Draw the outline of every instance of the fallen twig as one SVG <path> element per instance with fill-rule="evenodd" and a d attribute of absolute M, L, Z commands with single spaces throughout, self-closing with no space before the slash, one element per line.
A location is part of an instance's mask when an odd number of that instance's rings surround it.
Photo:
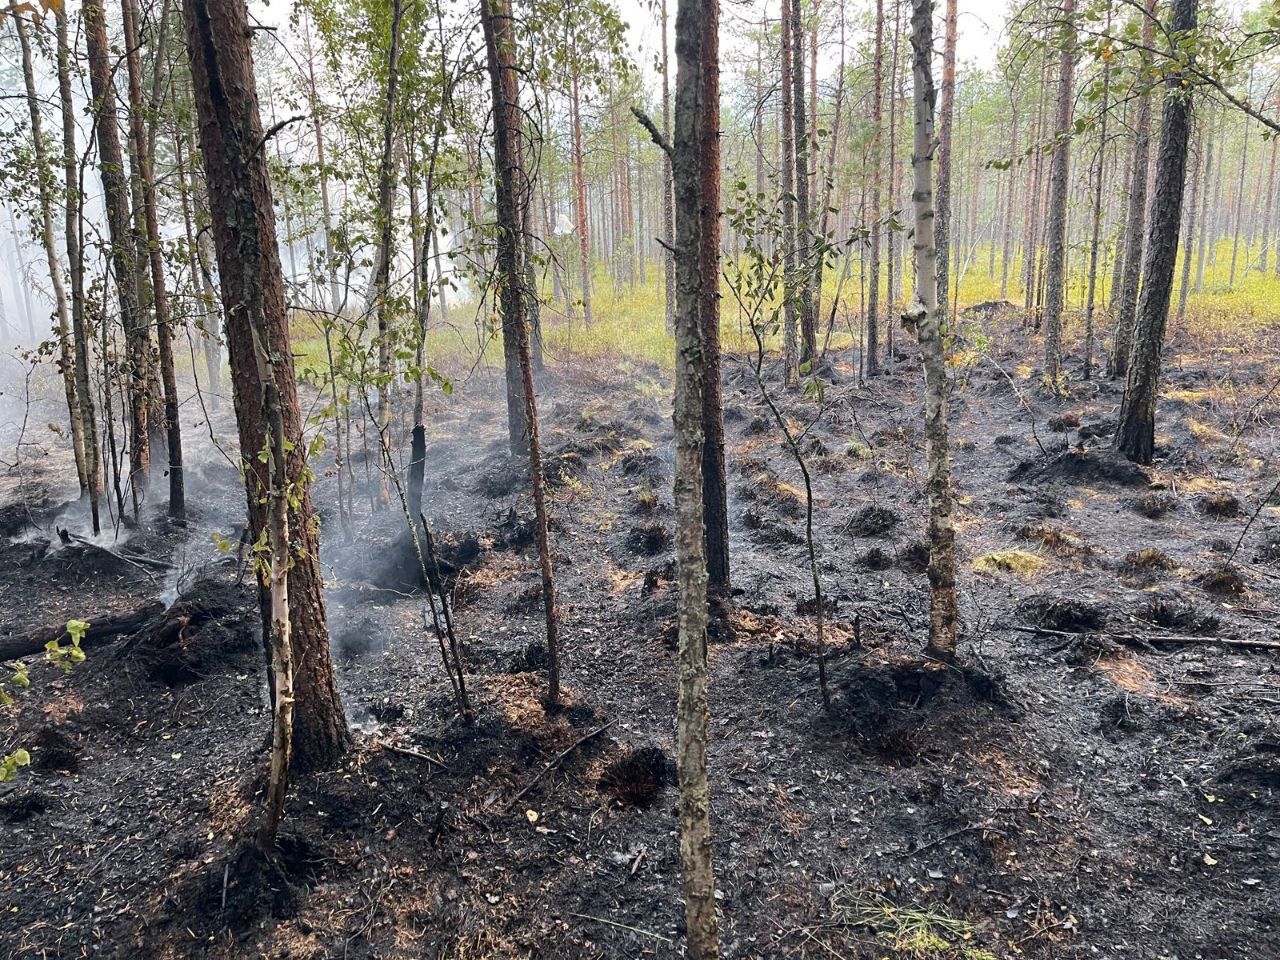
<path fill-rule="evenodd" d="M 526 794 L 544 777 L 555 768 L 571 753 L 584 743 L 608 729 L 617 722 L 615 718 L 579 738 L 545 765 L 543 769 L 519 791 L 502 805 L 499 812 L 506 812 L 509 808 Z"/>
<path fill-rule="evenodd" d="M 450 771 L 449 766 L 442 761 L 423 752 L 407 747 L 400 746 L 384 741 L 378 741 L 382 748 L 394 753 L 424 760 L 436 765 L 446 772 Z"/>
<path fill-rule="evenodd" d="M 1088 631 L 1076 632 L 1056 630 L 1042 627 L 1029 627 L 1012 625 L 1007 628 L 1020 632 L 1074 638 L 1080 638 L 1086 636 L 1098 636 L 1121 642 L 1190 644 L 1201 644 L 1256 649 L 1280 650 L 1280 642 L 1256 639 L 1158 633 L 1143 635 L 1102 631 Z"/>
<path fill-rule="evenodd" d="M 644 935 L 668 944 L 673 944 L 672 940 L 659 934 L 649 931 L 604 918 L 577 913 L 571 913 L 571 916 L 596 922 Z"/>

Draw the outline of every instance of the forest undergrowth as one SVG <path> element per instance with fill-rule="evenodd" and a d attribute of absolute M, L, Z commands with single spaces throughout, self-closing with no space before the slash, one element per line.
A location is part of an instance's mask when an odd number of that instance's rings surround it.
<path fill-rule="evenodd" d="M 1155 465 L 1141 469 L 1108 451 L 1120 385 L 1071 375 L 1065 397 L 1039 389 L 1034 340 L 1004 327 L 958 375 L 953 421 L 963 659 L 953 668 L 920 661 L 928 601 L 917 361 L 905 354 L 887 376 L 859 382 L 845 352 L 836 355 L 822 403 L 781 390 L 772 358 L 764 371 L 787 417 L 805 424 L 805 456 L 815 479 L 816 529 L 833 708 L 824 713 L 817 685 L 812 587 L 807 577 L 799 474 L 740 355 L 726 356 L 724 381 L 735 590 L 711 628 L 711 794 L 725 957 L 992 957 L 1157 956 L 1268 956 L 1276 951 L 1280 681 L 1274 667 L 1280 520 L 1274 501 L 1273 354 L 1216 349 L 1182 356 L 1166 377 Z M 341 768 L 294 781 L 277 862 L 245 847 L 266 773 L 260 761 L 271 723 L 251 580 L 235 553 L 209 547 L 215 533 L 233 544 L 243 495 L 235 471 L 210 449 L 192 455 L 193 519 L 175 527 L 153 508 L 119 543 L 98 549 L 58 538 L 74 516 L 57 439 L 38 437 L 6 481 L 0 595 L 6 643 L 75 616 L 94 624 L 141 610 L 132 633 L 86 645 L 87 661 L 69 674 L 37 663 L 30 672 L 41 691 L 4 719 L 3 737 L 31 744 L 32 769 L 0 789 L 6 869 L 0 876 L 0 938 L 8 955 L 574 957 L 677 956 L 683 921 L 673 804 L 674 597 L 666 372 L 651 363 L 560 356 L 543 378 L 544 443 L 563 619 L 563 707 L 544 712 L 539 678 L 545 662 L 528 492 L 506 453 L 504 413 L 484 367 L 432 402 L 424 507 L 433 526 L 478 719 L 461 724 L 423 619 L 423 594 L 400 519 L 362 506 L 349 540 L 335 522 L 335 472 L 318 463 L 317 497 L 333 653 L 357 744 Z M 377 466 L 357 462 L 358 503 L 373 497 Z M 211 431 L 231 429 L 224 404 Z"/>

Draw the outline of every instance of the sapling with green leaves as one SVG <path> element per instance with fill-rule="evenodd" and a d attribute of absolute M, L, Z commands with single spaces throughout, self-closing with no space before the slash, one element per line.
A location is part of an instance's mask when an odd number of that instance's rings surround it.
<path fill-rule="evenodd" d="M 783 281 L 783 265 L 775 251 L 783 249 L 788 239 L 786 203 L 781 199 L 775 200 L 749 190 L 745 181 L 736 183 L 733 204 L 725 211 L 729 224 L 743 242 L 739 257 L 726 259 L 722 275 L 757 346 L 750 368 L 760 393 L 802 475 L 805 495 L 805 539 L 814 595 L 819 686 L 825 710 L 831 707 L 827 678 L 823 593 L 814 532 L 814 498 L 812 478 L 801 444 L 809 429 L 821 419 L 826 407 L 825 382 L 812 374 L 816 358 L 806 359 L 799 367 L 806 399 L 815 403 L 815 414 L 800 430 L 794 430 L 767 386 L 763 371 L 767 341 L 783 330 L 786 310 L 797 305 L 788 302 L 793 298 L 803 298 L 804 292 Z M 812 233 L 786 265 L 804 274 L 816 275 L 818 261 L 833 260 L 838 251 L 825 237 Z M 797 229 L 808 230 L 802 223 Z"/>
<path fill-rule="evenodd" d="M 61 636 L 47 642 L 45 646 L 45 658 L 47 662 L 62 669 L 64 673 L 70 673 L 75 666 L 85 661 L 86 657 L 81 643 L 90 626 L 89 622 L 77 619 L 71 619 L 66 622 L 65 632 L 69 642 L 63 644 Z M 8 672 L 8 676 L 0 675 L 0 708 L 15 705 L 15 698 L 8 688 L 26 689 L 31 686 L 30 672 L 26 664 L 17 660 L 6 662 L 2 667 Z M 27 749 L 19 747 L 0 757 L 0 783 L 15 779 L 18 769 L 31 765 L 31 756 Z"/>

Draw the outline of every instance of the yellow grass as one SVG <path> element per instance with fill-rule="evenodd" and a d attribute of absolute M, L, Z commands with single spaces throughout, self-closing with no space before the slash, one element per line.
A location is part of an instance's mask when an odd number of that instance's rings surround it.
<path fill-rule="evenodd" d="M 674 361 L 674 341 L 665 328 L 663 276 L 658 262 L 648 266 L 645 283 L 617 290 L 609 271 L 598 268 L 593 279 L 593 324 L 586 326 L 577 303 L 570 317 L 565 304 L 543 303 L 542 316 L 544 343 L 549 358 L 570 354 L 614 362 L 628 361 L 669 371 Z M 1181 264 L 1175 274 L 1174 304 L 1169 322 L 1171 334 L 1189 336 L 1206 346 L 1243 350 L 1247 340 L 1280 332 L 1280 277 L 1275 273 L 1276 255 L 1271 251 L 1265 271 L 1261 269 L 1262 245 L 1237 250 L 1234 283 L 1231 276 L 1232 242 L 1224 239 L 1216 246 L 1214 264 L 1206 261 L 1202 290 L 1195 292 L 1196 263 L 1192 261 L 1191 288 L 1183 321 L 1176 317 Z M 437 314 L 426 339 L 427 362 L 447 373 L 460 374 L 475 366 L 495 367 L 501 365 L 501 341 L 497 316 L 490 312 L 477 318 L 477 303 L 464 302 L 451 305 L 449 326 L 442 325 Z M 863 265 L 855 258 L 842 287 L 840 266 L 825 271 L 818 337 L 833 350 L 847 350 L 856 340 L 867 293 Z M 955 303 L 961 313 L 975 303 L 1005 299 L 1020 308 L 1025 301 L 1019 257 L 1012 260 L 1003 290 L 999 247 L 992 262 L 988 245 L 981 245 L 956 263 L 958 286 Z M 757 347 L 747 320 L 722 279 L 721 284 L 722 342 L 725 351 L 752 356 Z M 295 352 L 300 369 L 316 374 L 328 370 L 323 337 L 316 323 L 301 313 L 293 318 Z M 1071 262 L 1067 304 L 1067 345 L 1083 335 L 1086 265 L 1080 255 Z M 1100 339 L 1108 335 L 1112 324 L 1106 313 L 1110 295 L 1111 263 L 1105 256 L 1100 260 L 1095 297 L 1095 326 Z M 895 325 L 909 288 L 889 310 Z M 780 348 L 780 335 L 775 332 L 765 340 L 770 351 Z M 887 298 L 887 275 L 881 271 L 880 303 Z M 576 287 L 570 289 L 575 301 L 581 294 Z"/>

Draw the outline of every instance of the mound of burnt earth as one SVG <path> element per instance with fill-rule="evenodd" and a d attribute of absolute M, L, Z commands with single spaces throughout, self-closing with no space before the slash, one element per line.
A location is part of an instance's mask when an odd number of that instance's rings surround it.
<path fill-rule="evenodd" d="M 417 546 L 406 529 L 389 542 L 380 542 L 366 559 L 370 565 L 364 579 L 378 589 L 408 593 L 414 592 L 423 588 L 422 566 L 426 566 L 429 580 L 437 590 L 451 590 L 464 570 L 474 567 L 480 559 L 484 548 L 480 538 L 474 531 L 433 531 L 435 563 L 431 559 L 425 540 L 420 533 Z"/>
<path fill-rule="evenodd" d="M 904 572 L 911 575 L 920 575 L 927 572 L 930 554 L 930 549 L 927 542 L 918 539 L 905 544 L 897 553 L 897 565 Z"/>
<path fill-rule="evenodd" d="M 1213 567 L 1199 576 L 1196 581 L 1202 589 L 1209 593 L 1221 596 L 1238 596 L 1244 594 L 1247 589 L 1247 585 L 1241 573 L 1236 569 L 1228 565 L 1222 565 Z"/>
<path fill-rule="evenodd" d="M 1130 503 L 1134 511 L 1150 519 L 1156 520 L 1177 509 L 1179 499 L 1171 493 L 1158 491 L 1154 491 L 1138 497 Z"/>
<path fill-rule="evenodd" d="M 1081 633 L 1101 630 L 1106 625 L 1107 615 L 1101 605 L 1080 597 L 1042 593 L 1026 597 L 1019 601 L 1016 609 L 1029 625 L 1060 632 Z"/>
<path fill-rule="evenodd" d="M 1009 694 L 1004 679 L 969 666 L 957 667 L 902 657 L 879 663 L 861 663 L 837 680 L 830 724 L 882 759 L 903 766 L 911 766 L 927 755 L 950 756 L 973 731 L 1016 720 L 1021 712 Z"/>
<path fill-rule="evenodd" d="M 171 686 L 202 680 L 216 667 L 257 648 L 260 625 L 256 594 L 250 581 L 223 575 L 203 578 L 192 584 L 174 604 L 151 619 L 128 639 L 119 653 L 120 657 L 143 666 L 150 679 Z"/>
<path fill-rule="evenodd" d="M 1118 425 L 1116 420 L 1111 418 L 1081 422 L 1077 429 L 1077 439 L 1082 444 L 1090 440 L 1100 440 L 1113 435 Z"/>
<path fill-rule="evenodd" d="M 1280 730 L 1272 730 L 1256 737 L 1221 767 L 1216 777 L 1218 783 L 1246 796 L 1250 801 L 1262 801 L 1269 800 L 1273 806 L 1280 800 Z"/>
<path fill-rule="evenodd" d="M 597 782 L 597 787 L 601 794 L 620 806 L 646 808 L 658 801 L 667 788 L 676 783 L 676 770 L 674 762 L 668 754 L 658 746 L 627 747 L 606 765 Z"/>
<path fill-rule="evenodd" d="M 1241 512 L 1241 505 L 1239 499 L 1233 494 L 1227 491 L 1214 491 L 1200 498 L 1197 503 L 1198 510 L 1207 516 L 1219 519 L 1228 519 L 1236 517 Z"/>
<path fill-rule="evenodd" d="M 53 725 L 46 725 L 38 730 L 27 745 L 31 758 L 31 766 L 37 770 L 73 773 L 79 769 L 82 747 L 69 731 Z"/>
<path fill-rule="evenodd" d="M 1012 317 L 1019 313 L 1020 308 L 1008 300 L 987 300 L 972 305 L 962 310 L 962 317 L 988 321 L 1006 317 Z"/>
<path fill-rule="evenodd" d="M 1011 482 L 1060 482 L 1073 485 L 1114 485 L 1130 487 L 1147 487 L 1151 481 L 1142 468 L 1130 462 L 1119 452 L 1107 448 L 1087 451 L 1068 451 L 1047 459 L 1039 458 L 1022 462 L 1012 470 L 1008 477 Z"/>
<path fill-rule="evenodd" d="M 763 545 L 770 546 L 796 545 L 804 542 L 804 538 L 785 521 L 772 516 L 766 511 L 756 506 L 747 506 L 741 513 L 739 518 L 742 526 L 751 532 L 753 540 Z"/>
<path fill-rule="evenodd" d="M 850 517 L 847 526 L 851 533 L 860 537 L 878 537 L 890 531 L 900 524 L 902 517 L 896 510 L 880 505 L 874 504 L 860 508 Z"/>
<path fill-rule="evenodd" d="M 286 833 L 279 838 L 279 849 L 268 854 L 248 840 L 241 842 L 207 864 L 201 864 L 185 876 L 171 895 L 165 898 L 156 916 L 149 918 L 149 924 L 161 927 L 171 924 L 178 930 L 182 928 L 207 934 L 247 929 L 263 921 L 288 919 L 296 916 L 314 878 L 308 866 L 308 846 L 301 837 Z"/>
<path fill-rule="evenodd" d="M 478 491 L 487 498 L 498 499 L 524 493 L 530 489 L 529 464 L 526 458 L 502 455 L 487 469 L 481 473 L 477 486 Z M 567 443 L 544 452 L 543 467 L 545 482 L 549 488 L 562 487 L 582 477 L 586 470 L 583 454 L 574 443 Z"/>
<path fill-rule="evenodd" d="M 655 556 L 669 549 L 672 543 L 672 535 L 665 525 L 658 523 L 633 526 L 629 531 L 626 538 L 626 546 L 629 551 L 640 556 Z"/>
<path fill-rule="evenodd" d="M 1215 614 L 1204 612 L 1193 600 L 1180 591 L 1170 590 L 1160 592 L 1144 601 L 1136 615 L 1141 619 L 1168 630 L 1180 633 L 1207 635 L 1215 634 L 1220 626 L 1220 620 Z"/>
<path fill-rule="evenodd" d="M 636 442 L 621 453 L 619 460 L 619 465 L 626 476 L 656 483 L 666 478 L 668 471 L 668 464 L 653 450 L 652 445 L 642 442 Z"/>

